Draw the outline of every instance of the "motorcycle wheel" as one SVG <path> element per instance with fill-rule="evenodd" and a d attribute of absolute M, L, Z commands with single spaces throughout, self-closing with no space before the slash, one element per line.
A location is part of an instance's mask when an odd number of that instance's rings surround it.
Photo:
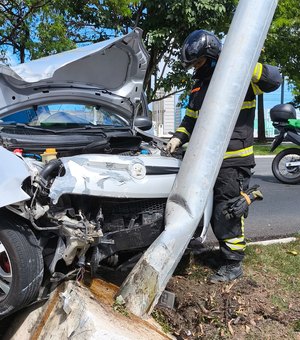
<path fill-rule="evenodd" d="M 277 154 L 272 163 L 272 171 L 274 176 L 281 182 L 287 184 L 295 184 L 300 183 L 300 166 L 287 166 L 286 163 L 293 161 L 300 161 L 300 149 L 296 148 L 289 148 L 291 149 L 286 149 Z"/>
<path fill-rule="evenodd" d="M 41 249 L 35 236 L 31 230 L 25 227 L 25 224 L 21 220 L 6 212 L 0 211 L 0 320 L 15 311 L 24 307 L 34 300 L 37 296 L 42 282 L 44 269 Z"/>

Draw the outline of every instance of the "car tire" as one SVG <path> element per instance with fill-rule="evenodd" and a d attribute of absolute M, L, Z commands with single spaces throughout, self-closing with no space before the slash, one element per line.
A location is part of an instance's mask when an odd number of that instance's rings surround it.
<path fill-rule="evenodd" d="M 38 294 L 43 278 L 44 266 L 43 264 L 42 251 L 35 236 L 23 220 L 14 216 L 2 210 L 0 212 L 0 319 L 26 306 L 37 298 Z"/>

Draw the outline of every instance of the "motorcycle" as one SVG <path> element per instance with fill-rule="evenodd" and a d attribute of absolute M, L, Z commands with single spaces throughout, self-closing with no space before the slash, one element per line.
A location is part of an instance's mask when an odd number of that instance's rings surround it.
<path fill-rule="evenodd" d="M 274 139 L 271 146 L 271 153 L 280 145 L 284 142 L 290 142 L 300 147 L 300 129 L 293 123 L 296 119 L 296 109 L 290 104 L 278 104 L 270 110 L 270 114 L 273 125 L 279 132 L 279 133 Z M 290 147 L 279 152 L 272 161 L 272 171 L 274 176 L 281 182 L 287 184 L 296 184 L 300 183 L 300 148 Z"/>

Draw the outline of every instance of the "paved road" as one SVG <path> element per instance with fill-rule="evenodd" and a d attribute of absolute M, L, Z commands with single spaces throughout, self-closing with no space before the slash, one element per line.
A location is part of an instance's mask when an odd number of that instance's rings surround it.
<path fill-rule="evenodd" d="M 271 170 L 272 157 L 268 157 L 256 156 L 256 166 L 254 170 L 255 172 L 251 183 L 260 185 L 262 189 L 264 197 L 264 201 L 254 202 L 250 209 L 249 216 L 245 221 L 245 234 L 247 239 L 253 240 L 269 239 L 290 236 L 296 233 L 300 233 L 300 184 L 296 185 L 289 185 L 278 182 L 274 177 Z M 208 234 L 208 241 L 214 239 L 211 232 Z"/>

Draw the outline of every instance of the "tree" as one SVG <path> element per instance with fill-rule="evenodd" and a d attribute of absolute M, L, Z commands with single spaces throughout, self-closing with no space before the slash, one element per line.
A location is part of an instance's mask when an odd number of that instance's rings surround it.
<path fill-rule="evenodd" d="M 147 48 L 150 54 L 150 60 L 145 82 L 149 102 L 161 99 L 157 97 L 157 90 L 163 88 L 168 94 L 172 93 L 172 90 L 178 91 L 191 86 L 191 76 L 183 69 L 179 60 L 180 49 L 186 36 L 192 31 L 201 28 L 214 31 L 222 37 L 223 33 L 227 31 L 235 6 L 234 1 L 228 0 L 219 1 L 209 0 L 202 0 L 198 1 L 190 0 L 181 1 L 175 0 L 167 0 L 163 2 L 155 0 L 151 1 L 140 1 L 137 6 L 132 8 L 132 26 L 140 26 L 144 31 L 144 40 Z M 153 76 L 154 81 L 150 82 Z"/>
<path fill-rule="evenodd" d="M 5 0 L 0 2 L 0 60 L 3 62 L 8 62 L 7 58 L 8 52 L 13 53 L 21 63 L 27 60 L 34 59 L 68 50 L 74 48 L 79 44 L 90 43 L 106 39 L 111 35 L 117 35 L 120 31 L 118 23 L 122 16 L 130 15 L 129 1 L 125 0 L 110 0 L 108 1 L 86 0 Z"/>
<path fill-rule="evenodd" d="M 276 65 L 280 65 L 282 73 L 287 79 L 293 89 L 293 93 L 295 97 L 295 105 L 300 106 L 300 38 L 299 40 L 300 32 L 300 9 L 298 0 L 280 0 L 265 44 L 265 59 L 272 62 Z"/>
<path fill-rule="evenodd" d="M 150 55 L 149 65 L 145 79 L 145 86 L 149 102 L 163 99 L 157 95 L 158 90 L 163 89 L 167 96 L 184 89 L 189 89 L 192 83 L 191 75 L 183 69 L 179 60 L 181 46 L 186 36 L 195 29 L 203 28 L 214 32 L 221 38 L 226 34 L 238 1 L 234 0 L 183 0 L 167 0 L 163 2 L 156 0 L 141 1 L 117 0 L 5 0 L 0 2 L 0 60 L 7 63 L 7 57 L 5 53 L 9 48 L 19 57 L 19 61 L 23 62 L 27 59 L 33 59 L 73 48 L 78 45 L 101 41 L 110 37 L 128 33 L 132 28 L 141 27 L 144 33 L 143 38 Z M 280 0 L 265 45 L 265 50 L 260 59 L 281 66 L 281 70 L 294 88 L 295 103 L 300 105 L 300 89 L 299 43 L 300 11 L 297 0 Z M 261 140 L 265 139 L 262 96 L 258 100 L 258 133 Z"/>
<path fill-rule="evenodd" d="M 182 68 L 178 59 L 180 48 L 185 37 L 193 30 L 201 28 L 213 30 L 222 37 L 227 30 L 235 5 L 236 0 L 198 0 L 167 0 L 163 2 L 157 0 L 139 1 L 117 0 L 44 0 L 9 0 L 0 2 L 0 44 L 5 52 L 9 47 L 19 57 L 19 61 L 23 62 L 27 59 L 32 59 L 70 49 L 78 45 L 100 41 L 119 34 L 125 33 L 138 26 L 144 30 L 144 40 L 150 55 L 150 61 L 145 80 L 149 102 L 157 100 L 156 91 L 161 88 L 170 93 L 175 87 L 177 91 L 188 86 L 191 81 L 190 76 Z"/>
<path fill-rule="evenodd" d="M 104 36 L 126 33 L 137 26 L 143 29 L 143 38 L 150 55 L 150 61 L 145 80 L 145 85 L 149 102 L 157 100 L 156 91 L 162 88 L 170 94 L 175 87 L 177 92 L 191 83 L 190 75 L 186 74 L 178 60 L 179 52 L 184 39 L 192 30 L 203 28 L 214 31 L 221 36 L 226 32 L 235 7 L 236 0 L 201 0 L 197 1 L 191 0 L 167 0 L 163 1 L 153 0 L 129 2 L 125 0 L 117 1 L 98 1 L 87 1 L 84 7 L 74 6 L 71 14 L 77 20 L 90 28 L 89 38 L 92 32 L 93 41 L 103 40 Z"/>
<path fill-rule="evenodd" d="M 61 14 L 56 11 L 56 6 L 59 2 L 55 0 L 25 0 L 21 1 L 17 0 L 5 0 L 0 2 L 0 53 L 4 56 L 3 61 L 7 58 L 7 54 L 9 50 L 16 55 L 21 63 L 27 60 L 54 53 L 76 47 L 68 37 L 68 28 L 65 23 Z"/>
<path fill-rule="evenodd" d="M 299 61 L 300 55 L 300 45 L 299 34 L 300 22 L 299 18 L 300 12 L 298 0 L 280 0 L 265 42 L 265 46 L 260 57 L 260 61 L 270 63 L 280 67 L 283 75 L 287 78 L 293 91 L 295 98 L 294 102 L 295 106 L 299 106 L 300 102 L 300 65 Z M 265 142 L 266 138 L 265 133 L 263 95 L 258 96 L 258 142 Z"/>

